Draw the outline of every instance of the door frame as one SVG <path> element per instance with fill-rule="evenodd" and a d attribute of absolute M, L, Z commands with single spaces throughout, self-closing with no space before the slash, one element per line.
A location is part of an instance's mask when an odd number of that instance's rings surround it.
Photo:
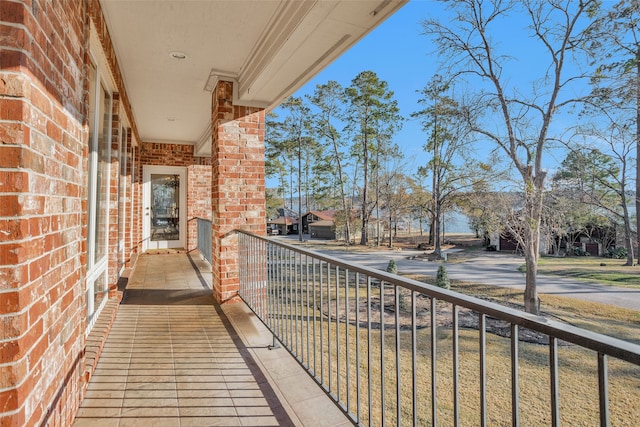
<path fill-rule="evenodd" d="M 186 248 L 187 216 L 187 167 L 143 165 L 143 188 L 142 211 L 143 251 L 156 249 L 179 248 Z M 180 180 L 179 193 L 179 216 L 180 220 L 178 225 L 179 235 L 179 240 L 165 240 L 151 241 L 151 226 L 150 222 L 151 202 L 151 174 L 161 174 L 178 175 Z"/>

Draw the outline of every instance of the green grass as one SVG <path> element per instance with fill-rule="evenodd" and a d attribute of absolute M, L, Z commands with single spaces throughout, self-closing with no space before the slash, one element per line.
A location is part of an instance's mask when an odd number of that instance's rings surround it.
<path fill-rule="evenodd" d="M 634 288 L 640 288 L 640 268 L 637 266 L 624 266 L 625 260 L 596 257 L 566 257 L 562 258 L 550 257 L 544 257 L 539 260 L 538 273 L 540 274 L 571 278 L 588 282 Z"/>

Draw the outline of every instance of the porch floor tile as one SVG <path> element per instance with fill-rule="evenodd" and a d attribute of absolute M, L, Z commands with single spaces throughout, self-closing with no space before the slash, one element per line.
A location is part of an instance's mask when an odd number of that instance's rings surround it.
<path fill-rule="evenodd" d="M 284 349 L 267 350 L 273 338 L 244 304 L 221 306 L 215 303 L 208 279 L 211 275 L 208 265 L 188 254 L 141 255 L 128 284 L 122 302 L 74 423 L 74 427 L 93 426 L 233 426 L 346 426 L 351 424 L 315 383 Z"/>

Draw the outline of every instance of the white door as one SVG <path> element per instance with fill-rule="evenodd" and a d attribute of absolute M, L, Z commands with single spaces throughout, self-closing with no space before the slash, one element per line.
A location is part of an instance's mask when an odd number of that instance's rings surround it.
<path fill-rule="evenodd" d="M 184 248 L 186 244 L 186 168 L 182 167 L 160 166 L 150 166 L 144 165 L 143 173 L 143 249 L 147 250 L 171 248 Z"/>

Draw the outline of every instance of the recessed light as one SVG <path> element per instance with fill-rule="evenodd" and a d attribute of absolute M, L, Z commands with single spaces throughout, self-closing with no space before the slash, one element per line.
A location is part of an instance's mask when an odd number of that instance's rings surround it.
<path fill-rule="evenodd" d="M 184 52 L 176 51 L 172 51 L 171 53 L 170 51 L 170 56 L 174 59 L 179 60 L 183 60 L 187 58 L 187 56 Z"/>

